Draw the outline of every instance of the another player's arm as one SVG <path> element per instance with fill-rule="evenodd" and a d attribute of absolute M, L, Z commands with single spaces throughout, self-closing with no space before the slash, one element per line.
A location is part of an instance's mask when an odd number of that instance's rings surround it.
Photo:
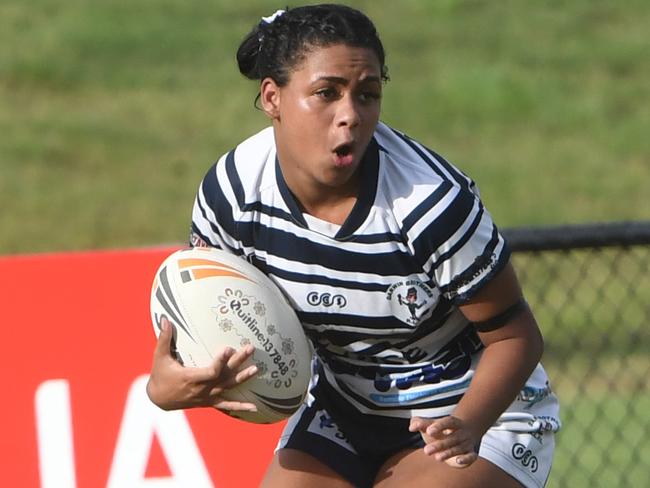
<path fill-rule="evenodd" d="M 521 289 L 512 266 L 508 265 L 470 300 L 459 307 L 463 314 L 476 325 L 485 348 L 471 384 L 451 416 L 435 421 L 414 418 L 410 430 L 418 430 L 427 436 L 428 443 L 424 452 L 435 455 L 437 460 L 446 460 L 456 456 L 459 465 L 467 465 L 477 459 L 473 449 L 483 435 L 513 401 L 540 360 L 543 350 L 543 340 L 534 316 L 524 301 Z"/>

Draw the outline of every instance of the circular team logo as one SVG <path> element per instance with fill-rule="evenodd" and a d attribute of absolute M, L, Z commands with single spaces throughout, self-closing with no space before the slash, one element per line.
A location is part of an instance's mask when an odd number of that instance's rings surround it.
<path fill-rule="evenodd" d="M 393 315 L 405 323 L 413 327 L 417 325 L 436 304 L 439 296 L 439 292 L 417 279 L 409 279 L 397 282 L 390 286 L 386 293 L 386 297 L 390 302 Z"/>

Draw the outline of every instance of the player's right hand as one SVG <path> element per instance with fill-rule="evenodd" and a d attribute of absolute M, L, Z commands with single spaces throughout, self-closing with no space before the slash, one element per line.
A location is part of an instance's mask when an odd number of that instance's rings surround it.
<path fill-rule="evenodd" d="M 429 456 L 433 456 L 436 460 L 441 461 L 454 468 L 464 468 L 475 462 L 478 457 L 474 447 L 477 443 L 465 422 L 455 416 L 447 416 L 437 419 L 430 419 L 418 417 L 412 417 L 409 427 L 410 432 L 420 432 L 425 444 L 424 453 Z"/>
<path fill-rule="evenodd" d="M 147 386 L 147 393 L 151 401 L 163 410 L 172 410 L 199 407 L 212 407 L 226 411 L 256 411 L 255 405 L 251 403 L 227 400 L 222 397 L 223 392 L 240 384 L 255 376 L 258 371 L 256 365 L 242 366 L 254 354 L 254 347 L 250 345 L 243 347 L 237 351 L 231 347 L 226 347 L 219 351 L 208 367 L 186 367 L 177 361 L 172 354 L 173 333 L 171 324 L 165 317 L 161 321 L 161 329 L 153 356 L 153 362 L 150 376 Z"/>

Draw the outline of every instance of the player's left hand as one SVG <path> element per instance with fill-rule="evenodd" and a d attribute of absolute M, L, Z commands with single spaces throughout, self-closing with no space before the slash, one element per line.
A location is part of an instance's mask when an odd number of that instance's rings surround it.
<path fill-rule="evenodd" d="M 410 432 L 420 432 L 425 444 L 424 453 L 455 468 L 464 468 L 473 463 L 478 457 L 475 448 L 479 440 L 466 423 L 462 420 L 453 416 L 448 416 L 437 419 L 429 419 L 418 417 L 412 417 L 409 427 Z"/>

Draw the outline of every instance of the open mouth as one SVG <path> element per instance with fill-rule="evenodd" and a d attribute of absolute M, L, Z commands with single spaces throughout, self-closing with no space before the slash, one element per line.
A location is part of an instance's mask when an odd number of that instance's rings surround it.
<path fill-rule="evenodd" d="M 336 147 L 334 151 L 336 155 L 340 157 L 344 157 L 349 155 L 352 153 L 353 147 L 351 143 L 345 143 Z"/>
<path fill-rule="evenodd" d="M 334 149 L 334 154 L 335 164 L 340 167 L 346 167 L 352 165 L 354 162 L 354 147 L 352 143 L 345 143 L 338 146 Z"/>

